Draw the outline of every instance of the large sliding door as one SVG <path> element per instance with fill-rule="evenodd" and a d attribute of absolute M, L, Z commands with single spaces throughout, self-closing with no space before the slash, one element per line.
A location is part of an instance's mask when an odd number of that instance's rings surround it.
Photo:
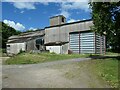
<path fill-rule="evenodd" d="M 73 53 L 79 53 L 79 47 L 80 49 L 79 44 L 80 46 L 79 41 L 79 36 L 80 38 L 79 33 L 74 33 L 69 35 L 71 36 L 69 37 L 70 39 L 70 51 L 71 49 Z"/>
<path fill-rule="evenodd" d="M 95 38 L 94 40 L 95 37 L 94 32 L 78 32 L 76 33 L 70 33 L 70 50 L 74 51 L 72 52 L 75 53 L 95 53 Z"/>
<path fill-rule="evenodd" d="M 94 37 L 95 39 L 95 36 L 93 32 L 83 32 L 85 33 L 80 33 L 80 53 L 95 53 L 95 42 L 93 41 L 95 41 Z"/>

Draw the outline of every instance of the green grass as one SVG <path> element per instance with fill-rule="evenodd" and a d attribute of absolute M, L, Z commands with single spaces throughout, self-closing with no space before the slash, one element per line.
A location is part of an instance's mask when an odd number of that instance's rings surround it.
<path fill-rule="evenodd" d="M 106 55 L 113 56 L 118 56 L 119 55 L 120 57 L 120 53 L 108 52 L 106 52 Z"/>
<path fill-rule="evenodd" d="M 117 58 L 108 58 L 104 59 L 96 59 L 85 61 L 79 62 L 78 65 L 87 65 L 87 69 L 90 70 L 97 75 L 108 82 L 111 86 L 117 88 L 118 86 L 118 64 L 120 63 L 120 59 L 119 61 Z M 90 54 L 68 54 L 64 55 L 66 54 L 62 54 L 46 53 L 42 53 L 38 54 L 32 53 L 22 53 L 17 55 L 13 57 L 12 57 L 7 60 L 6 61 L 4 64 L 9 64 L 7 65 L 14 64 L 32 64 L 46 62 L 61 60 L 76 58 L 87 57 L 89 57 Z M 114 53 L 114 54 L 109 52 L 109 53 L 106 54 L 109 55 L 113 55 L 117 56 L 119 54 Z"/>
<path fill-rule="evenodd" d="M 36 63 L 49 62 L 47 61 L 51 62 L 49 61 L 61 60 L 70 59 L 74 58 L 87 57 L 90 55 L 88 54 L 61 54 L 47 53 L 42 53 L 38 54 L 32 53 L 22 53 L 17 55 L 13 57 L 12 57 L 7 60 L 6 61 L 4 64 L 34 64 Z"/>
<path fill-rule="evenodd" d="M 120 62 L 120 60 L 119 60 L 115 58 L 109 58 L 105 59 L 97 59 L 86 61 L 80 62 L 79 65 L 83 64 L 81 65 L 87 65 L 88 66 L 88 70 L 92 70 L 93 74 L 94 73 L 100 77 L 108 82 L 109 85 L 110 83 L 110 86 L 114 88 L 118 88 L 119 85 L 118 80 L 118 76 L 120 72 L 118 74 L 119 69 L 118 71 L 118 65 Z"/>
<path fill-rule="evenodd" d="M 6 50 L 7 49 L 4 49 L 0 48 L 0 57 L 7 57 Z"/>

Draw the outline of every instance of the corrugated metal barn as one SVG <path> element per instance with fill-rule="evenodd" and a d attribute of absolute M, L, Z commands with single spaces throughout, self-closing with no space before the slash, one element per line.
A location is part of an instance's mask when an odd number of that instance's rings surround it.
<path fill-rule="evenodd" d="M 73 53 L 105 53 L 105 36 L 101 36 L 90 30 L 90 26 L 94 25 L 93 24 L 91 19 L 87 20 L 84 20 L 70 23 L 66 23 L 66 20 L 64 16 L 60 15 L 59 16 L 51 17 L 50 20 L 50 26 L 45 28 L 45 41 L 46 49 L 51 51 L 52 52 L 60 53 L 61 54 L 66 54 L 64 53 L 68 54 L 69 52 L 69 51 Z M 59 52 L 54 50 L 54 47 L 55 49 L 57 45 L 58 48 L 56 49 L 60 51 Z"/>
<path fill-rule="evenodd" d="M 22 33 L 24 34 L 19 36 L 13 37 L 13 36 L 9 38 L 7 45 L 7 52 L 10 53 L 18 53 L 20 50 L 21 49 L 25 51 L 37 50 L 41 51 L 42 50 L 49 50 L 50 52 L 54 52 L 58 54 L 78 53 L 80 54 L 81 53 L 105 53 L 106 46 L 105 43 L 105 36 L 101 36 L 90 30 L 90 27 L 93 26 L 93 23 L 91 19 L 87 20 L 84 20 L 70 23 L 66 23 L 66 19 L 63 15 L 59 15 L 50 18 L 50 26 L 44 28 L 44 30 L 40 31 L 42 30 L 38 31 L 29 33 Z M 40 43 L 43 41 L 44 41 L 44 43 Z"/>
<path fill-rule="evenodd" d="M 7 44 L 7 53 L 10 54 L 18 54 L 21 50 L 24 51 L 28 52 L 33 51 L 33 52 L 37 51 L 41 51 L 45 50 L 44 43 L 44 38 L 45 34 L 44 30 L 40 30 L 40 31 L 31 32 L 20 34 L 22 35 L 17 36 L 13 36 L 9 37 Z"/>

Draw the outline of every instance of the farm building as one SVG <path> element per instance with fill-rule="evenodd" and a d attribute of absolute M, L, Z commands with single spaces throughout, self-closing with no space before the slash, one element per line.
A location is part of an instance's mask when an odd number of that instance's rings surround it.
<path fill-rule="evenodd" d="M 45 50 L 44 43 L 44 37 L 45 35 L 44 30 L 40 30 L 40 31 L 31 32 L 25 33 L 22 34 L 17 36 L 13 36 L 9 37 L 7 44 L 7 53 L 10 54 L 18 54 L 21 50 L 24 51 L 29 51 L 27 52 L 31 51 L 35 52 L 33 51 L 41 51 Z"/>
<path fill-rule="evenodd" d="M 90 27 L 93 26 L 93 23 L 91 19 L 87 20 L 84 20 L 70 23 L 66 23 L 66 19 L 63 15 L 59 15 L 50 18 L 50 26 L 44 28 L 44 30 L 40 31 L 33 32 L 31 33 L 27 33 L 19 36 L 13 37 L 13 36 L 9 38 L 7 45 L 7 52 L 10 53 L 18 53 L 20 50 L 21 49 L 25 51 L 38 50 L 38 51 L 45 50 L 49 50 L 50 52 L 54 52 L 58 54 L 78 53 L 105 53 L 105 47 L 106 49 L 105 42 L 105 36 L 101 36 L 90 30 Z M 44 41 L 42 44 L 40 43 L 37 44 L 37 39 L 38 41 L 39 42 Z M 13 47 L 15 48 L 12 48 Z"/>
<path fill-rule="evenodd" d="M 50 52 L 55 52 L 60 54 L 75 53 L 105 53 L 105 36 L 101 36 L 90 30 L 90 26 L 94 25 L 93 24 L 92 20 L 91 19 L 87 20 L 79 21 L 70 23 L 66 23 L 66 18 L 64 16 L 60 15 L 59 16 L 55 16 L 50 18 L 50 26 L 45 28 L 45 45 L 47 50 L 50 50 Z"/>

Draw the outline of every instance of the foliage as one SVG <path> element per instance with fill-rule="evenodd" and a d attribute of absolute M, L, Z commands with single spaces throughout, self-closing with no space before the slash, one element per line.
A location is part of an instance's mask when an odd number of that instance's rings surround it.
<path fill-rule="evenodd" d="M 35 30 L 26 30 L 28 31 L 24 31 L 27 32 L 33 32 Z"/>
<path fill-rule="evenodd" d="M 113 51 L 115 51 L 120 52 L 120 42 L 119 44 L 120 40 L 120 24 L 119 26 L 120 22 L 120 2 L 98 2 L 100 3 L 96 2 L 91 2 L 89 3 L 92 10 L 92 14 L 91 12 L 92 16 L 94 25 L 92 28 L 94 31 L 102 35 L 106 33 L 107 45 L 107 46 L 111 46 Z"/>
<path fill-rule="evenodd" d="M 13 28 L 9 26 L 2 22 L 0 22 L 2 25 L 0 28 L 0 30 L 2 33 L 2 48 L 6 48 L 6 43 L 9 37 L 13 35 L 17 35 L 21 33 L 20 31 L 17 31 Z"/>
<path fill-rule="evenodd" d="M 24 52 L 21 48 L 20 51 L 18 54 L 25 53 L 25 50 Z"/>

